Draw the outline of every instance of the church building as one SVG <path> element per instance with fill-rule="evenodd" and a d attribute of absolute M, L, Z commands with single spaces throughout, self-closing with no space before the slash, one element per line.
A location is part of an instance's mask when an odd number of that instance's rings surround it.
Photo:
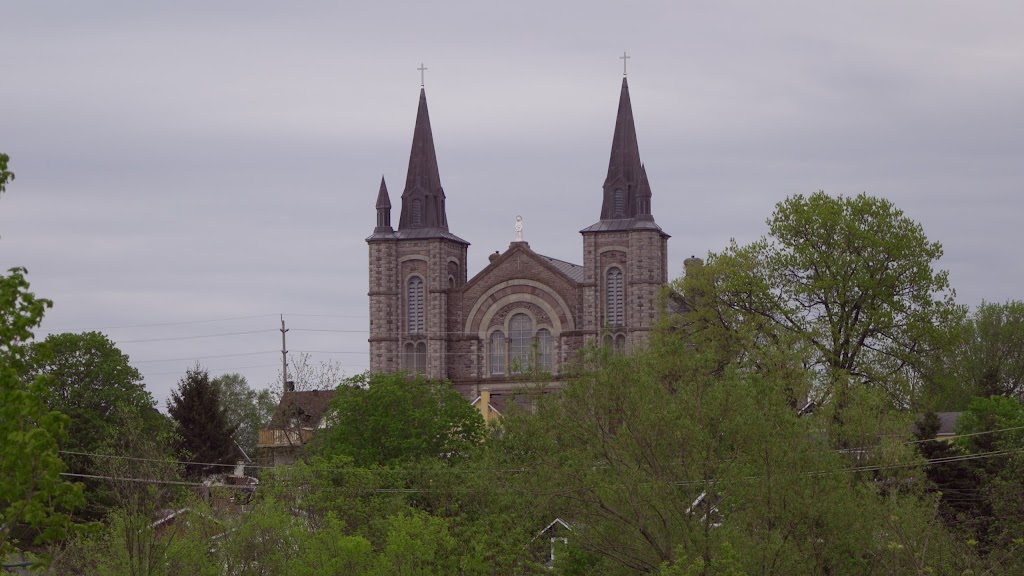
<path fill-rule="evenodd" d="M 600 196 L 595 189 L 593 207 L 597 222 L 582 230 L 582 265 L 541 255 L 519 237 L 502 253 L 492 255 L 489 264 L 470 278 L 466 266 L 470 243 L 451 231 L 446 217 L 446 199 L 438 169 L 425 92 L 421 89 L 410 158 L 397 226 L 392 226 L 390 196 L 382 177 L 376 204 L 377 218 L 373 234 L 367 238 L 369 249 L 370 370 L 374 372 L 416 371 L 430 378 L 447 379 L 469 400 L 483 396 L 500 408 L 534 371 L 550 374 L 554 383 L 583 346 L 598 343 L 622 350 L 645 343 L 658 317 L 657 294 L 667 280 L 667 234 L 656 224 L 652 211 L 652 191 L 639 152 L 627 81 L 623 78 L 607 174 Z"/>

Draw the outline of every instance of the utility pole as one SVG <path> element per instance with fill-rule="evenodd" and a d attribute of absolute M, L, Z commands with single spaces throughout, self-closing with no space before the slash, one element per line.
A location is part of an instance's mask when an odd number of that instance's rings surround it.
<path fill-rule="evenodd" d="M 282 336 L 282 392 L 288 392 L 287 365 L 286 332 L 288 331 L 285 326 L 285 322 L 283 318 L 283 314 L 281 314 L 281 329 L 280 329 Z"/>

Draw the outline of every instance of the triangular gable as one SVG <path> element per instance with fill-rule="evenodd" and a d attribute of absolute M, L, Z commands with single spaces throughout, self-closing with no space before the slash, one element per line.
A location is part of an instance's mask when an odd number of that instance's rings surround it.
<path fill-rule="evenodd" d="M 510 264 L 516 255 L 520 255 L 528 260 L 532 264 L 552 271 L 570 285 L 575 286 L 581 283 L 567 273 L 567 266 L 576 266 L 570 263 L 562 262 L 564 266 L 558 266 L 548 257 L 539 254 L 530 249 L 527 243 L 513 242 L 507 250 L 492 261 L 483 269 L 471 278 L 463 289 L 468 290 L 477 284 L 482 282 L 493 273 Z M 527 273 L 520 276 L 524 277 L 531 276 Z"/>

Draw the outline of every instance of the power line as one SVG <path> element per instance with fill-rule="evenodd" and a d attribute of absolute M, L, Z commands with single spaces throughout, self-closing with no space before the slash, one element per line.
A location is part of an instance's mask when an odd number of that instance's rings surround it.
<path fill-rule="evenodd" d="M 262 329 L 256 330 L 210 334 L 191 336 L 169 337 L 128 340 L 117 340 L 117 344 L 152 342 L 165 341 L 184 340 L 210 338 L 228 336 L 243 335 L 261 333 L 275 331 L 272 329 Z"/>
<path fill-rule="evenodd" d="M 76 331 L 87 331 L 140 328 L 195 324 L 234 321 L 270 317 L 276 316 L 273 314 L 233 317 L 212 319 L 144 324 L 113 326 L 86 328 L 81 327 L 75 328 L 67 328 L 43 329 L 38 331 L 49 333 Z"/>
<path fill-rule="evenodd" d="M 330 318 L 362 319 L 367 319 L 370 317 L 366 315 L 340 315 L 318 314 L 305 314 L 285 313 L 284 316 L 307 317 Z"/>
<path fill-rule="evenodd" d="M 275 353 L 274 354 L 278 353 L 278 351 L 273 350 L 269 351 L 242 353 L 202 356 L 197 356 L 176 358 L 145 360 L 133 360 L 130 362 L 134 364 L 141 363 L 171 362 L 174 361 L 186 361 L 210 359 L 243 356 L 250 356 Z"/>
<path fill-rule="evenodd" d="M 235 468 L 237 464 L 214 463 L 189 461 L 180 461 L 152 458 L 135 457 L 127 456 L 70 451 L 60 450 L 59 453 L 63 454 L 101 458 L 149 462 L 154 462 L 168 464 L 195 465 L 217 467 L 226 467 Z M 246 463 L 245 467 L 250 468 L 267 469 L 274 468 L 274 466 L 250 465 Z"/>
<path fill-rule="evenodd" d="M 235 370 L 239 370 L 257 368 L 274 367 L 279 365 L 275 364 L 262 364 L 260 365 L 253 365 L 233 367 L 212 369 L 207 369 L 207 372 L 226 372 Z M 161 372 L 155 373 L 143 372 L 144 377 L 145 376 L 179 375 L 182 371 L 174 371 L 170 372 Z"/>

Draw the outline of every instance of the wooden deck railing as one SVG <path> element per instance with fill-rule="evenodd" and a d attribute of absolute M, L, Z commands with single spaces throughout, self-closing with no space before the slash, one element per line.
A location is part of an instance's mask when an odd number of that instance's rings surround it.
<path fill-rule="evenodd" d="M 313 433 L 313 429 L 304 428 L 300 429 L 265 429 L 259 431 L 258 443 L 258 447 L 265 448 L 300 446 L 307 442 Z"/>

